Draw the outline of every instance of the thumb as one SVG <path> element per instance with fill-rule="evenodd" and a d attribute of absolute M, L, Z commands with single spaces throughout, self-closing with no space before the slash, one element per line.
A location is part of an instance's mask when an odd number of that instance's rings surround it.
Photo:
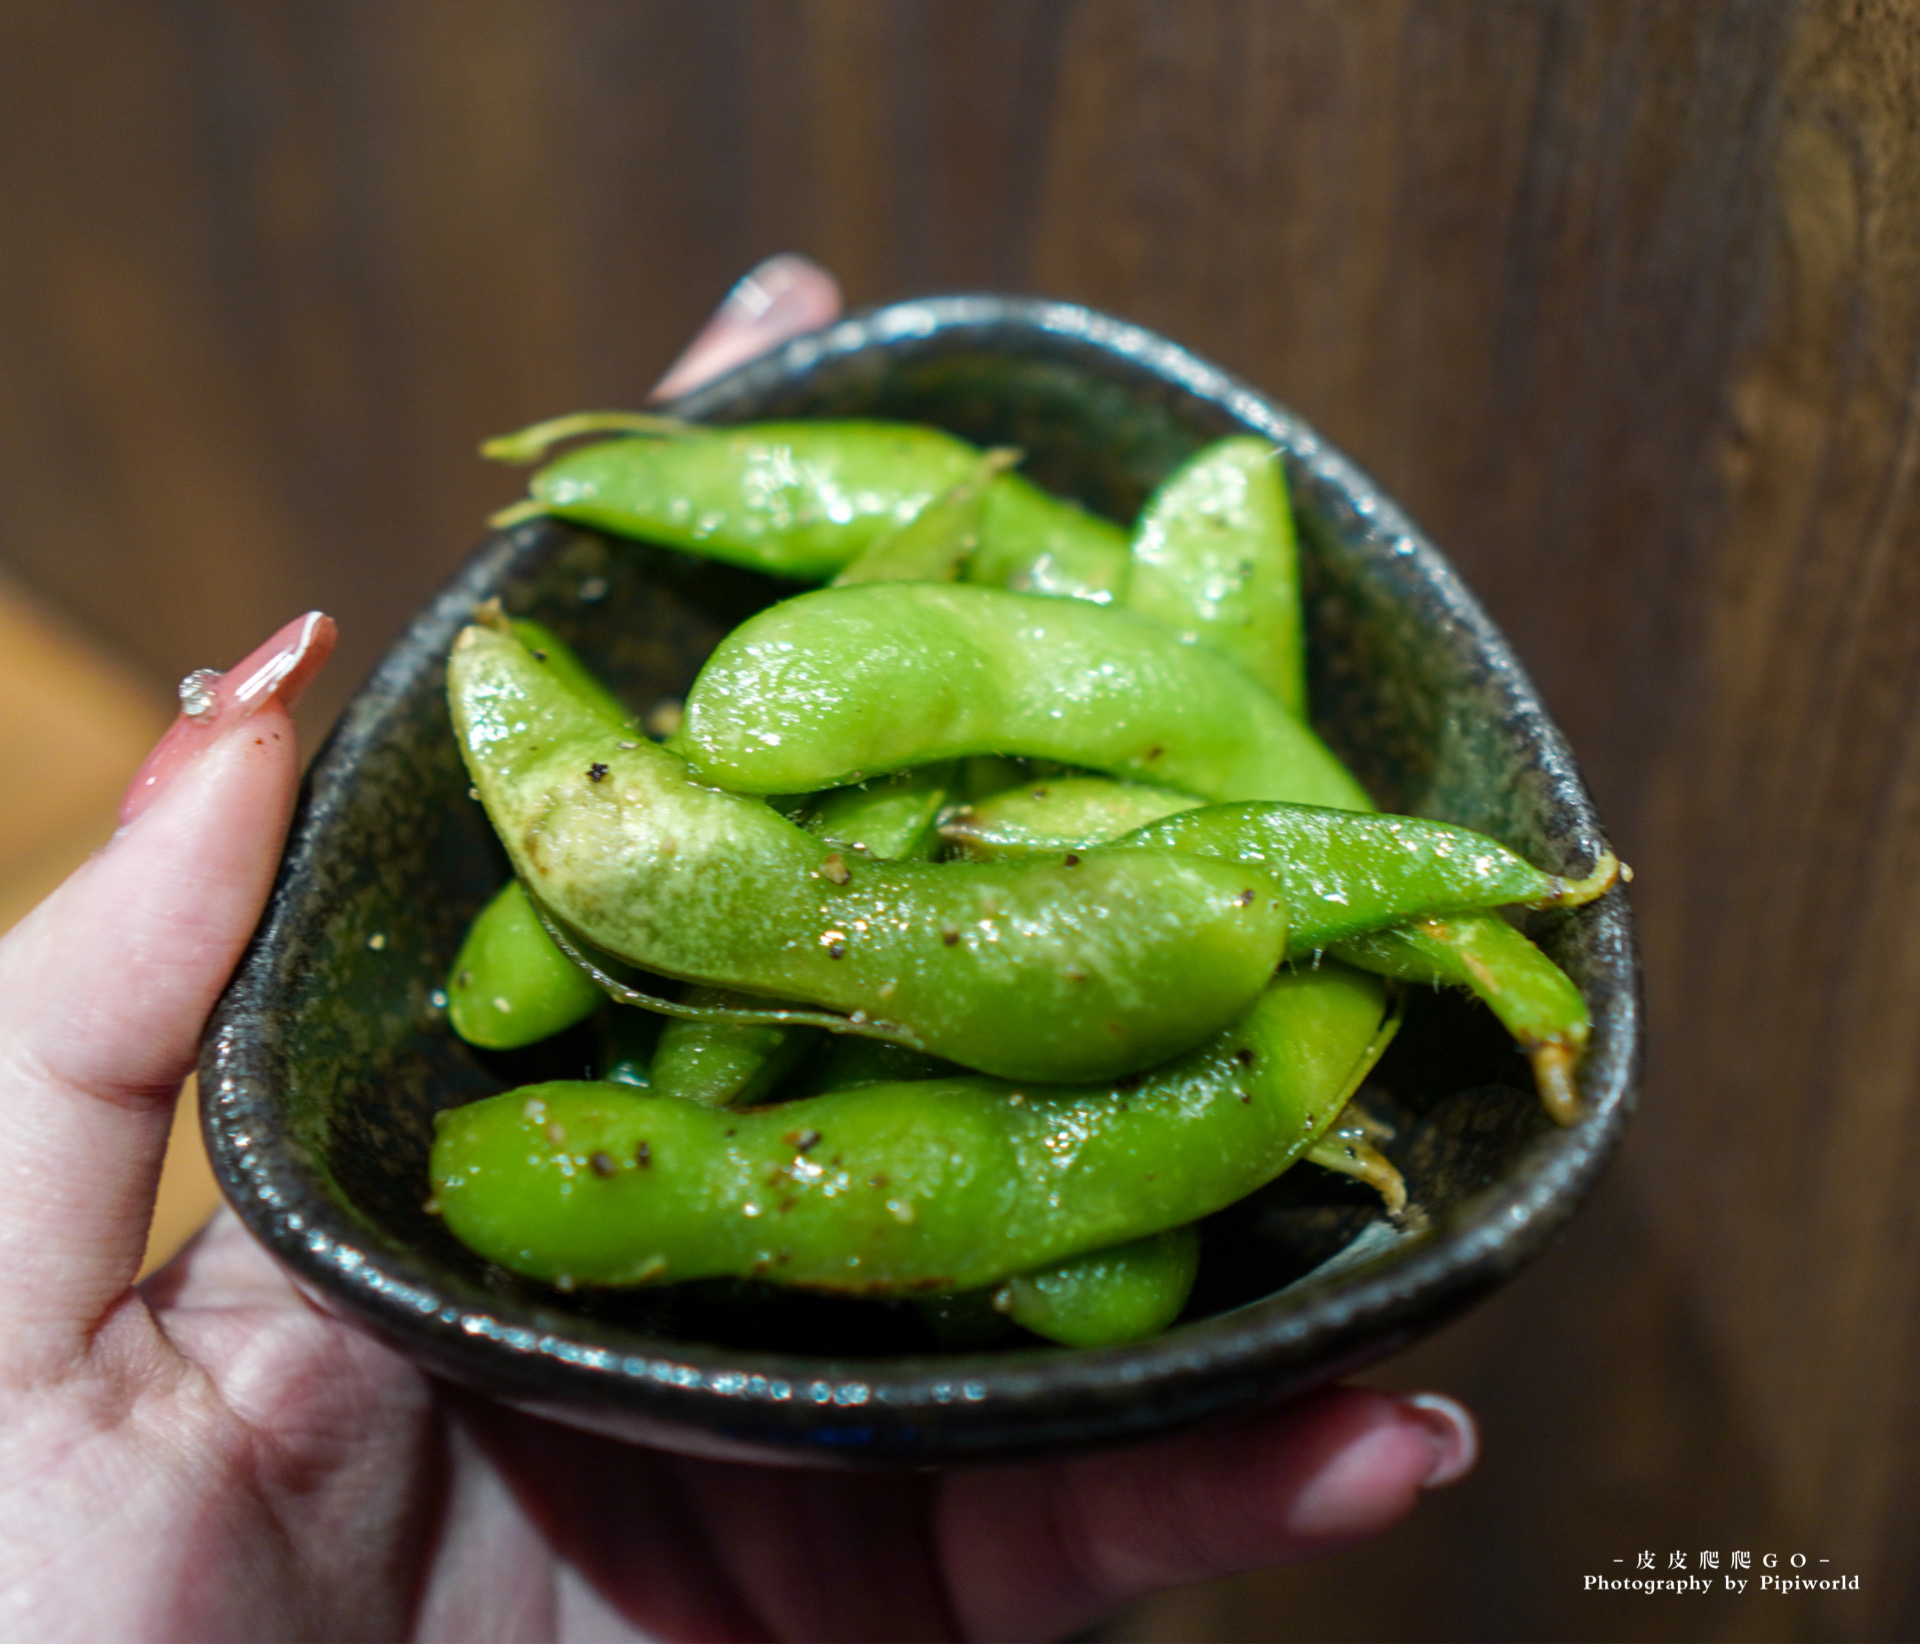
<path fill-rule="evenodd" d="M 182 684 L 183 713 L 137 775 L 123 807 L 121 832 L 0 942 L 0 1314 L 10 1322 L 0 1341 L 0 1373 L 31 1376 L 76 1354 L 137 1274 L 175 1094 L 194 1060 L 203 1023 L 258 920 L 273 878 L 297 783 L 298 764 L 288 708 L 332 649 L 332 620 L 313 612 L 286 627 L 225 676 L 198 672 Z"/>

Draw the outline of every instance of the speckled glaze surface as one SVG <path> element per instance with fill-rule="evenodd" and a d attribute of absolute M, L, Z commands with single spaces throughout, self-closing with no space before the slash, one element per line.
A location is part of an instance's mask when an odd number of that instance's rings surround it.
<path fill-rule="evenodd" d="M 1534 1258 L 1574 1211 L 1613 1150 L 1633 1104 L 1642 1033 L 1635 938 L 1623 895 L 1540 921 L 1533 933 L 1583 988 L 1595 1019 L 1578 1126 L 1553 1128 L 1531 1094 L 1525 1065 L 1482 1011 L 1453 998 L 1415 997 L 1404 1032 L 1366 1091 L 1429 1227 L 1398 1236 L 1355 1185 L 1304 1167 L 1208 1223 L 1202 1277 L 1184 1321 L 1158 1340 L 1127 1348 L 939 1355 L 889 1305 L 775 1297 L 757 1309 L 700 1286 L 608 1297 L 566 1296 L 486 1267 L 422 1210 L 433 1113 L 529 1079 L 585 1072 L 581 1045 L 484 1058 L 455 1039 L 435 998 L 467 922 L 507 872 L 454 748 L 442 692 L 445 655 L 475 604 L 492 595 L 551 624 L 638 707 L 680 692 L 729 626 L 790 589 L 767 579 L 544 522 L 493 536 L 415 622 L 351 705 L 311 771 L 267 917 L 208 1028 L 201 1069 L 205 1129 L 216 1171 L 239 1214 L 315 1296 L 436 1372 L 570 1423 L 693 1452 L 801 1462 L 923 1466 L 1129 1438 L 1299 1391 L 1389 1352 L 1444 1321 Z M 708 421 L 867 414 L 935 422 L 976 441 L 1025 447 L 1034 478 L 1124 521 L 1171 466 L 1208 439 L 1251 430 L 1285 452 L 1304 536 L 1316 721 L 1384 806 L 1487 830 L 1555 872 L 1584 870 L 1604 839 L 1570 754 L 1517 661 L 1442 556 L 1361 472 L 1275 403 L 1156 335 L 1075 306 L 964 295 L 903 303 L 846 320 L 725 378 L 674 408 Z"/>

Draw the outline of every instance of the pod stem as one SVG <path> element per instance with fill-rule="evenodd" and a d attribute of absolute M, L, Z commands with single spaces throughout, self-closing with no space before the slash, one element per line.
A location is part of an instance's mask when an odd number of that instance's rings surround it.
<path fill-rule="evenodd" d="M 505 530 L 531 519 L 545 516 L 549 510 L 544 502 L 534 497 L 527 497 L 489 516 L 487 522 L 492 529 Z"/>
<path fill-rule="evenodd" d="M 1343 1124 L 1320 1139 L 1304 1156 L 1308 1161 L 1328 1170 L 1361 1182 L 1379 1193 L 1389 1217 L 1399 1218 L 1408 1206 L 1408 1195 L 1404 1177 L 1390 1159 L 1370 1142 L 1357 1124 L 1349 1128 Z"/>
<path fill-rule="evenodd" d="M 1580 1098 L 1574 1078 L 1574 1069 L 1579 1056 L 1579 1047 L 1566 1038 L 1554 1038 L 1527 1048 L 1539 1095 L 1546 1112 L 1554 1122 L 1564 1127 L 1573 1125 L 1580 1118 Z"/>
<path fill-rule="evenodd" d="M 679 419 L 647 413 L 623 411 L 587 411 L 557 417 L 484 441 L 478 449 L 485 459 L 519 466 L 541 461 L 552 446 L 564 440 L 591 433 L 611 432 L 646 435 L 658 438 L 683 438 L 695 431 L 693 425 Z"/>
<path fill-rule="evenodd" d="M 1611 850 L 1602 850 L 1589 874 L 1576 879 L 1561 878 L 1556 881 L 1557 889 L 1549 895 L 1527 905 L 1537 909 L 1580 906 L 1595 900 L 1613 887 L 1616 882 L 1632 879 L 1632 873 Z"/>

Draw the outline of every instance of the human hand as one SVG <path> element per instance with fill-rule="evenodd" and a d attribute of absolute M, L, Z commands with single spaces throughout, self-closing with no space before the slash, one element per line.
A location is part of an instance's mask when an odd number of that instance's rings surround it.
<path fill-rule="evenodd" d="M 209 1010 L 261 913 L 290 813 L 298 769 L 288 708 L 332 646 L 331 622 L 303 617 L 218 681 L 201 683 L 209 711 L 180 721 L 134 779 L 121 832 L 0 945 L 0 1314 L 0 1631 L 37 1638 L 226 1637 L 1037 1637 L 1068 1631 L 1156 1588 L 1324 1553 L 1377 1531 L 1473 1464 L 1474 1424 L 1451 1400 L 1341 1389 L 1150 1444 L 1063 1460 L 915 1475 L 817 1473 L 692 1460 L 576 1433 L 453 1391 L 307 1302 L 228 1214 L 138 1290 L 138 1268 L 173 1103 Z M 776 259 L 749 275 L 661 386 L 673 393 L 835 316 L 839 295 L 828 275 L 799 259 Z"/>

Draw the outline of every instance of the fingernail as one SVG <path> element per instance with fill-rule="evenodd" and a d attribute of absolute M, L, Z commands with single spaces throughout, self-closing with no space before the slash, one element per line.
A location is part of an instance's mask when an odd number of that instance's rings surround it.
<path fill-rule="evenodd" d="M 654 399 L 671 398 L 802 333 L 830 322 L 840 312 L 840 291 L 832 275 L 806 257 L 783 252 L 765 260 L 741 279 L 653 391 Z"/>
<path fill-rule="evenodd" d="M 1454 1399 L 1435 1393 L 1422 1393 L 1403 1397 L 1398 1401 L 1402 1409 L 1427 1428 L 1433 1443 L 1434 1459 L 1422 1488 L 1437 1489 L 1455 1482 L 1470 1472 L 1477 1462 L 1479 1447 L 1477 1426 L 1471 1414 Z"/>
<path fill-rule="evenodd" d="M 235 667 L 223 673 L 202 668 L 180 682 L 181 713 L 146 758 L 123 797 L 119 818 L 122 829 L 135 820 L 187 764 L 234 726 L 246 722 L 272 702 L 290 709 L 330 654 L 338 632 L 334 621 L 316 610 L 290 622 Z"/>
<path fill-rule="evenodd" d="M 719 313 L 737 324 L 763 329 L 777 328 L 782 320 L 801 313 L 809 314 L 820 281 L 832 283 L 832 277 L 811 260 L 794 253 L 781 253 L 769 258 L 745 275 L 725 298 Z"/>

